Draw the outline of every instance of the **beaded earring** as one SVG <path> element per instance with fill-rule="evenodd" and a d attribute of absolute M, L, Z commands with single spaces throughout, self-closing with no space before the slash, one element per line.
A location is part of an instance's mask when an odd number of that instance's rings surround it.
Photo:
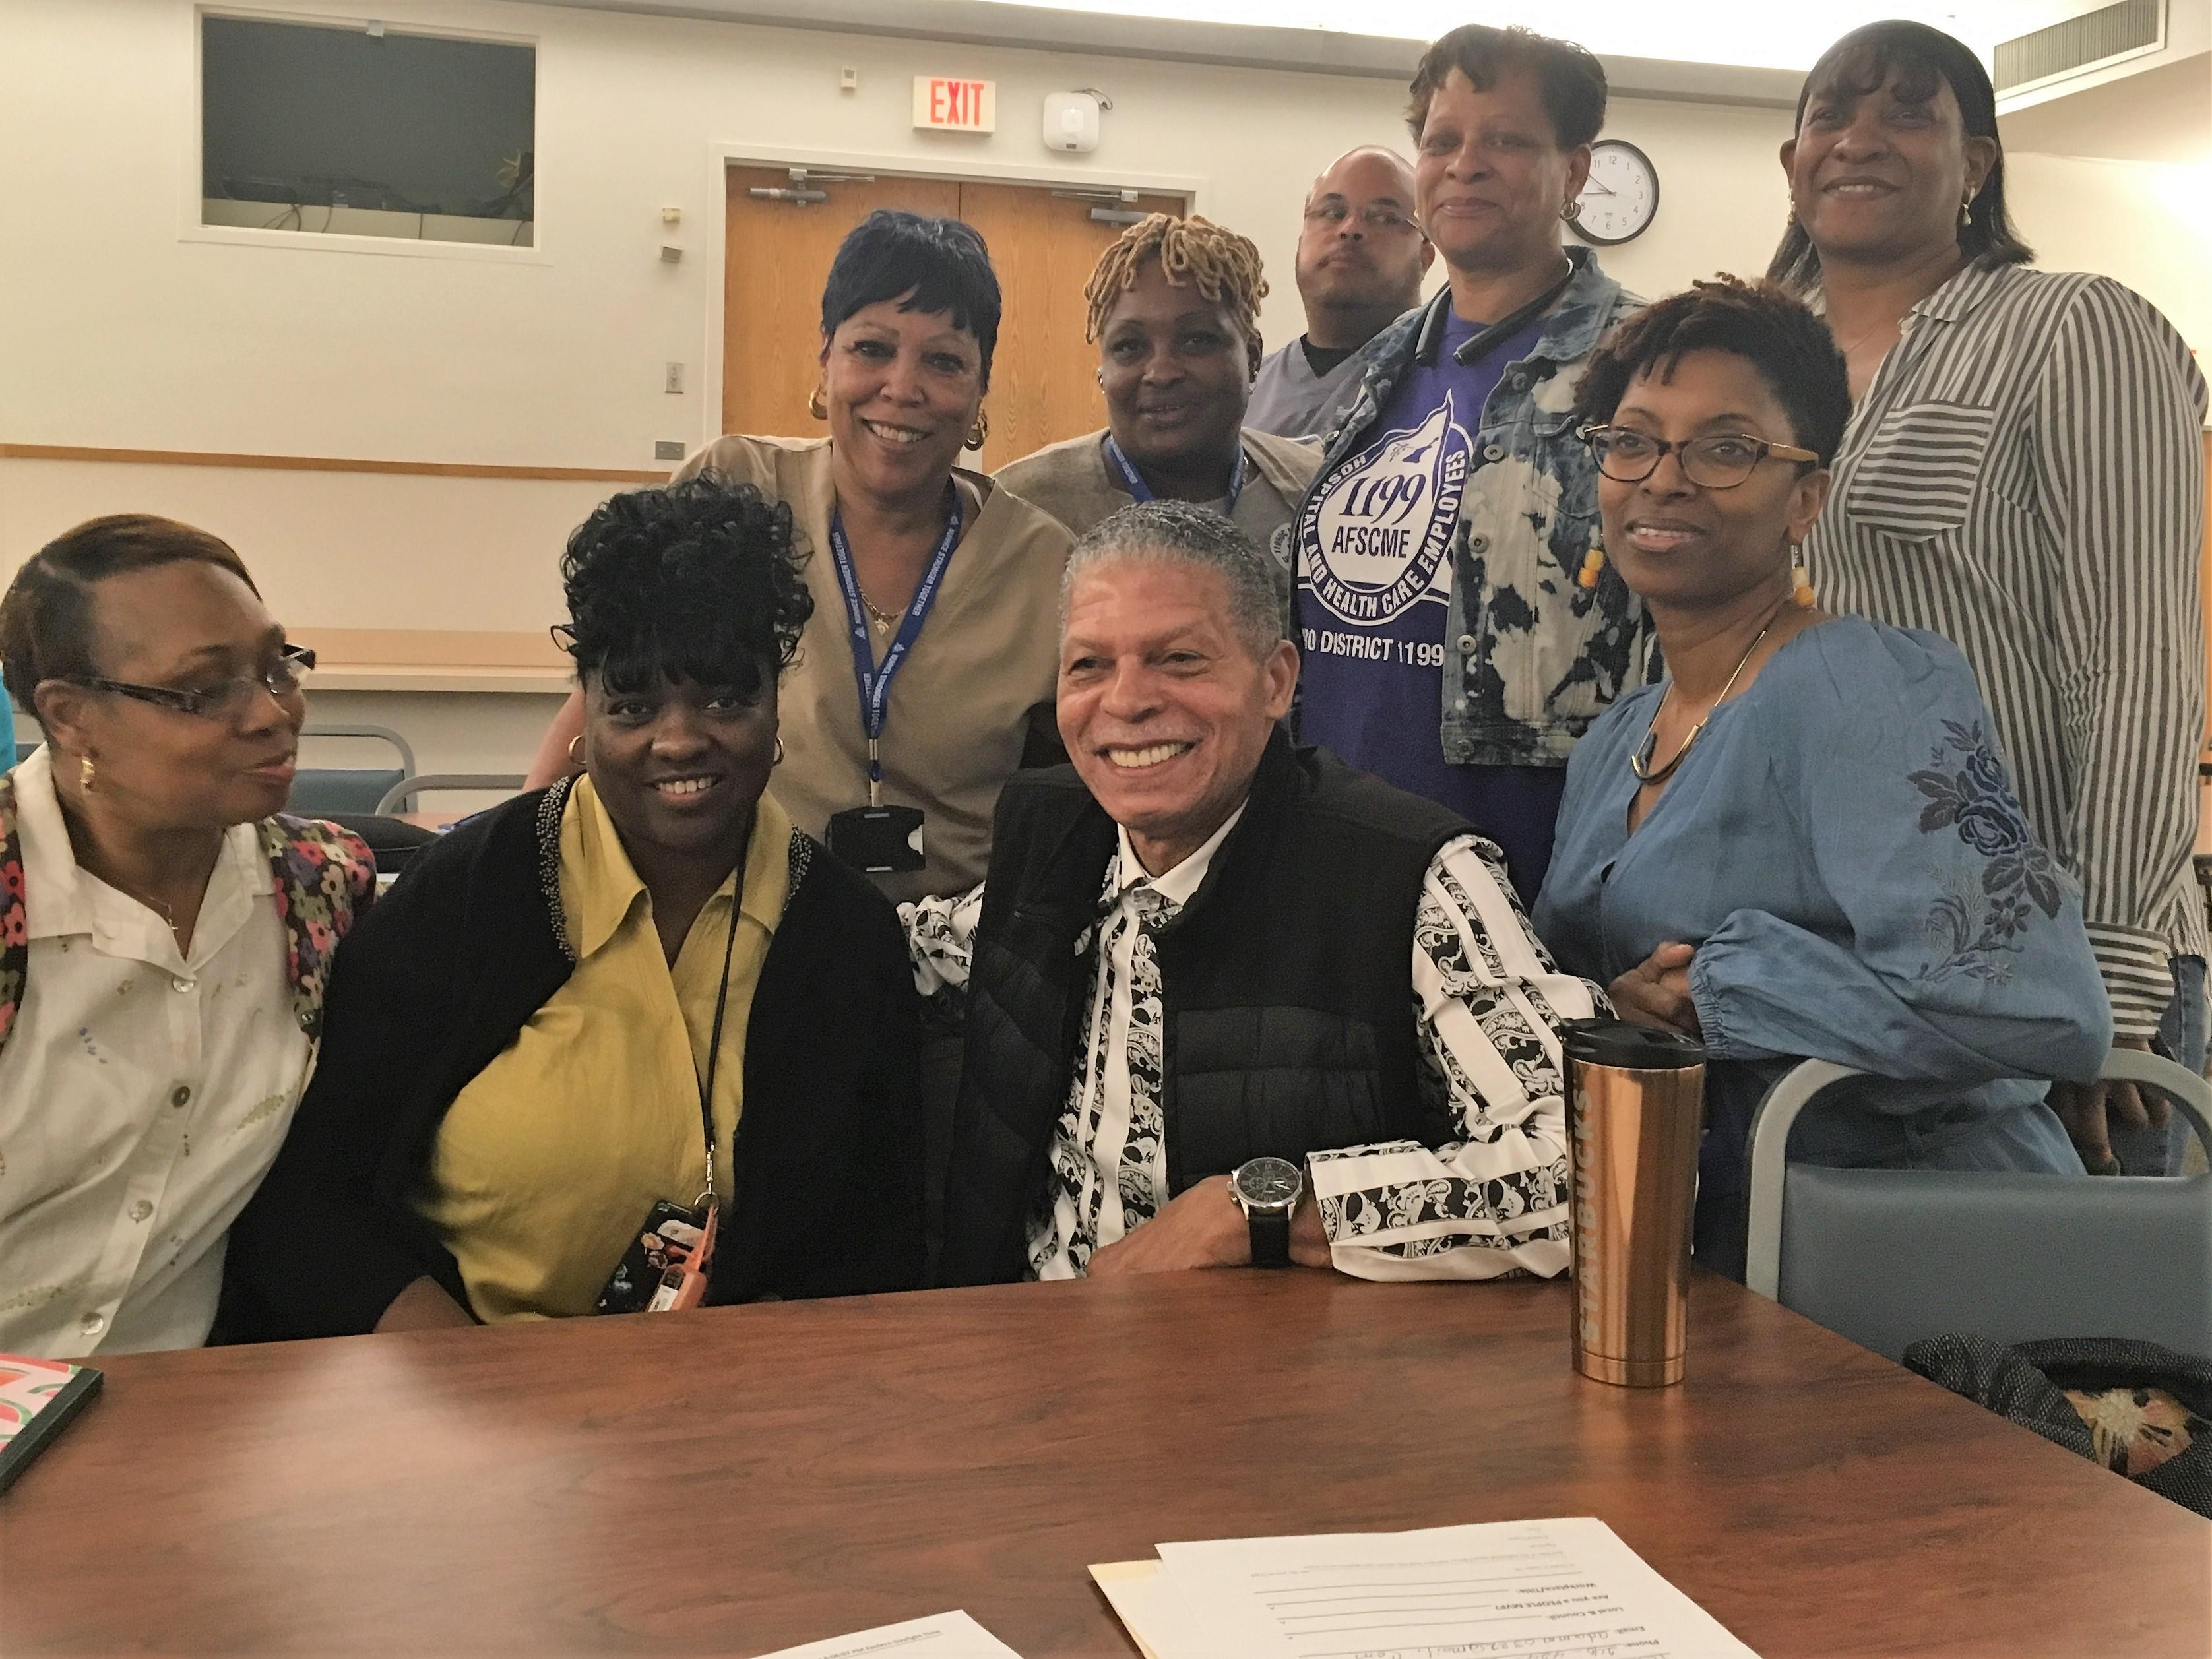
<path fill-rule="evenodd" d="M 1817 602 L 1817 593 L 1812 584 L 1808 571 L 1802 557 L 1793 552 L 1792 575 L 1792 601 L 1799 609 L 1812 609 Z"/>
<path fill-rule="evenodd" d="M 1577 579 L 1578 586 L 1585 590 L 1593 590 L 1598 586 L 1602 570 L 1606 563 L 1606 557 L 1602 546 L 1594 542 L 1589 548 Z"/>

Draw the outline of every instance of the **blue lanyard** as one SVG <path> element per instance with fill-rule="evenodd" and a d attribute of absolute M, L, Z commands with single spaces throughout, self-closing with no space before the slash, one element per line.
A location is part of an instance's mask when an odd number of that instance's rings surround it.
<path fill-rule="evenodd" d="M 1109 433 L 1104 439 L 1104 452 L 1109 465 L 1115 470 L 1126 490 L 1139 503 L 1156 499 L 1154 492 Z M 1246 458 L 1240 441 L 1227 497 L 1225 513 L 1232 514 L 1245 483 L 1247 470 Z"/>
<path fill-rule="evenodd" d="M 892 681 L 916 641 L 963 530 L 963 511 L 957 484 L 948 482 L 947 521 L 927 568 L 880 665 L 875 664 L 867 614 L 854 567 L 850 545 L 842 526 L 842 510 L 833 510 L 830 534 L 833 560 L 848 611 L 855 678 L 867 745 L 871 806 L 879 806 L 883 776 L 879 750 Z"/>

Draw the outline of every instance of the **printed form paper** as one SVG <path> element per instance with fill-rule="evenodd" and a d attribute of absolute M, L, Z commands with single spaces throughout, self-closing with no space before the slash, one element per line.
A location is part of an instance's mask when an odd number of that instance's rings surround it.
<path fill-rule="evenodd" d="M 980 1626 L 963 1610 L 776 1651 L 762 1659 L 1019 1659 L 1019 1656 Z"/>
<path fill-rule="evenodd" d="M 1755 1655 L 1635 1554 L 1607 1525 L 1591 1517 L 1462 1526 L 1392 1534 L 1359 1534 L 1160 1545 L 1161 1571 L 1142 1586 L 1114 1586 L 1152 1628 L 1134 1632 L 1165 1659 L 1757 1659 Z"/>

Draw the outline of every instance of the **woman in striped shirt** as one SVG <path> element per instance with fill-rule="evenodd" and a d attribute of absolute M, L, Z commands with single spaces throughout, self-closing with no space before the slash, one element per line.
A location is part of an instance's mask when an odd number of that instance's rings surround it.
<path fill-rule="evenodd" d="M 1826 606 L 1948 636 L 1974 667 L 2025 810 L 2038 836 L 2082 886 L 2089 933 L 2123 1044 L 2160 1048 L 2198 1071 L 2205 1062 L 2205 913 L 2190 862 L 2198 815 L 2195 764 L 2203 739 L 2205 646 L 2198 597 L 2206 386 L 2173 327 L 2142 297 L 2108 278 L 2034 270 L 2006 211 L 1993 89 L 1978 60 L 1953 38 L 1917 24 L 1885 21 L 1847 34 L 1814 66 L 1800 96 L 1796 135 L 1780 151 L 1792 194 L 1792 221 L 1769 275 L 1821 305 L 1847 362 L 1856 409 L 1836 461 L 1834 490 L 1805 551 Z M 2169 1173 L 2180 1124 L 2126 1085 L 2059 1085 L 2052 1100 L 2093 1172 Z"/>

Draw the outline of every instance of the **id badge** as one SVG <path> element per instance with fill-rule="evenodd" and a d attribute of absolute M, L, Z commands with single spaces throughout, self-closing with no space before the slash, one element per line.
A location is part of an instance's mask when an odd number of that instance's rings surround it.
<path fill-rule="evenodd" d="M 920 810 L 903 806 L 871 806 L 849 809 L 830 817 L 827 825 L 827 842 L 832 854 L 857 870 L 869 874 L 920 871 L 925 867 L 923 814 Z"/>
<path fill-rule="evenodd" d="M 682 1257 L 672 1261 L 664 1273 L 646 1310 L 654 1312 L 690 1310 L 704 1304 L 717 1235 L 718 1206 L 710 1198 L 706 1206 L 704 1221 L 697 1243 Z"/>
<path fill-rule="evenodd" d="M 625 1314 L 647 1311 L 660 1291 L 664 1279 L 672 1271 L 680 1271 L 698 1250 L 705 1231 L 698 1212 L 665 1200 L 656 1202 L 631 1238 L 629 1245 L 594 1304 L 596 1314 Z"/>

